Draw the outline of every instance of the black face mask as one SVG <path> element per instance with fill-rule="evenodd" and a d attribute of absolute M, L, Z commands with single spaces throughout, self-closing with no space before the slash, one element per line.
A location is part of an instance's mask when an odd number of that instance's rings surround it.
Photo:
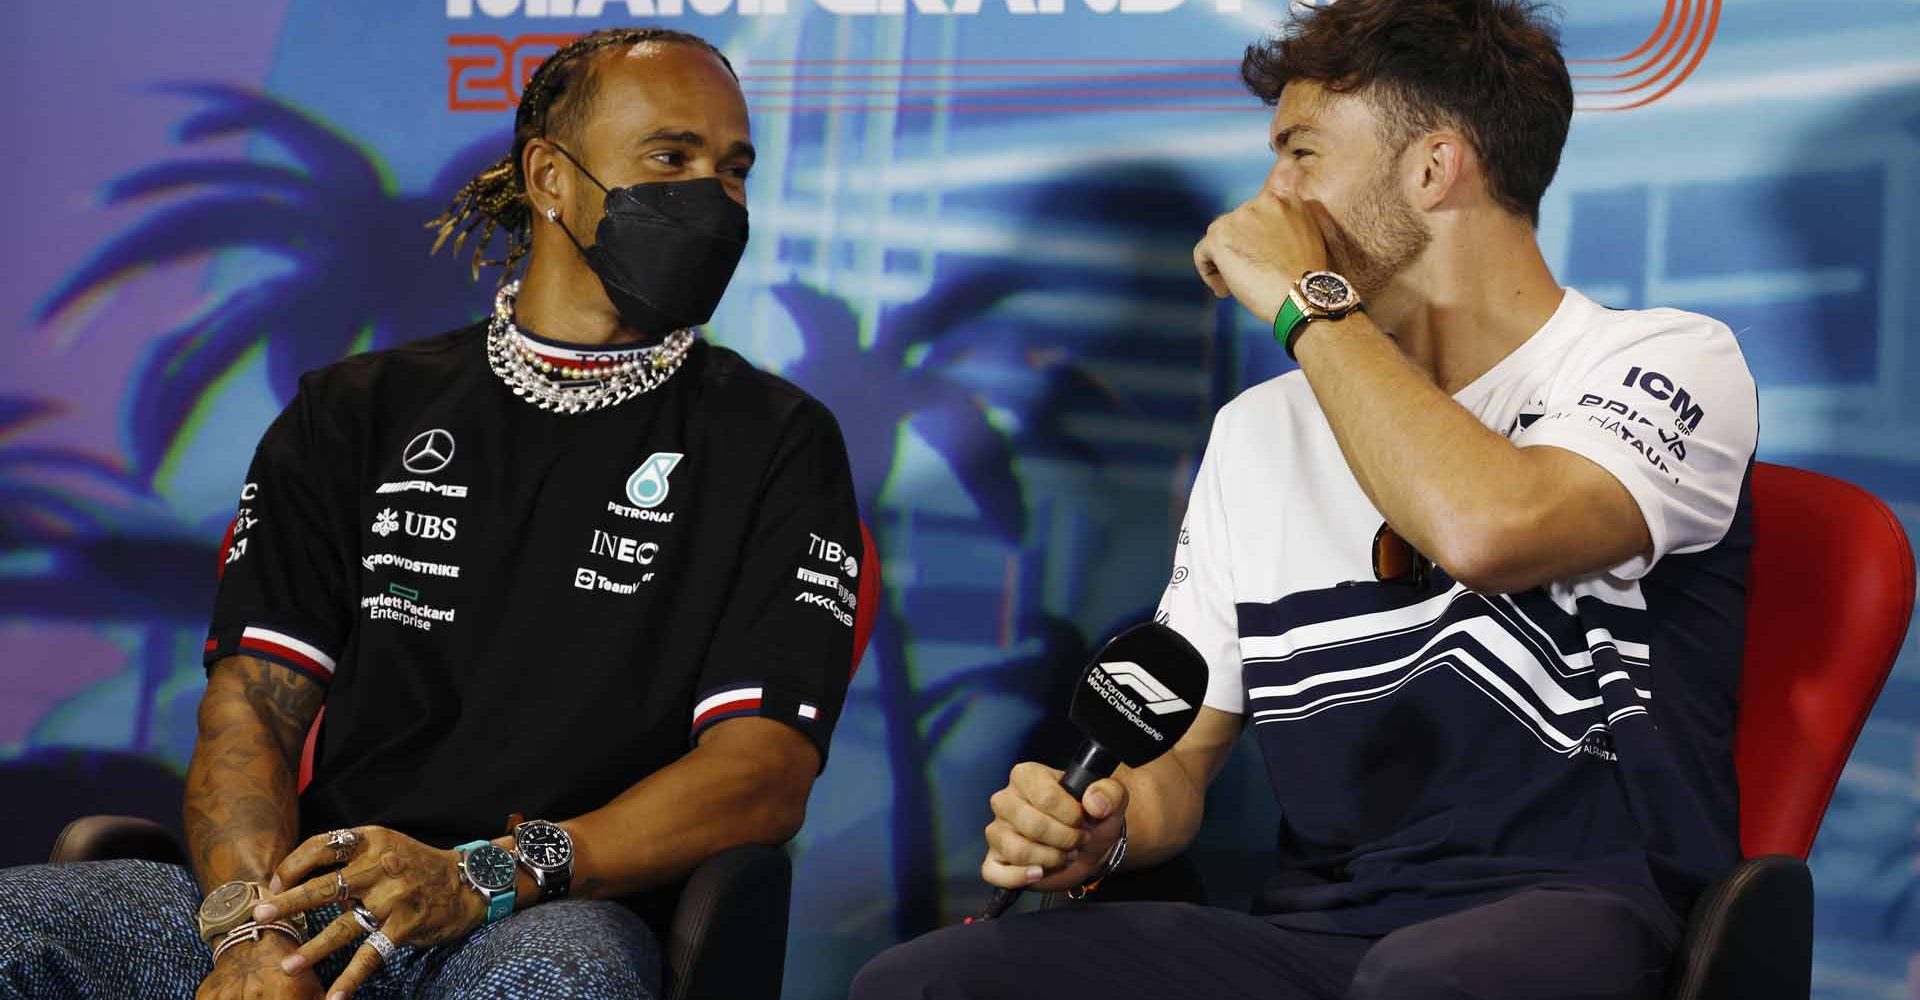
<path fill-rule="evenodd" d="M 598 277 L 625 325 L 645 337 L 654 337 L 710 320 L 743 254 L 748 236 L 748 211 L 730 197 L 718 177 L 607 189 L 569 151 L 554 146 L 605 194 L 603 217 L 596 228 L 596 245 L 583 248 L 563 222 L 560 226 Z"/>

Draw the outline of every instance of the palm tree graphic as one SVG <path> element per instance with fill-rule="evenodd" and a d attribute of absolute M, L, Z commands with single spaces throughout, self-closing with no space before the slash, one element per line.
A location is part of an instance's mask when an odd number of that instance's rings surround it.
<path fill-rule="evenodd" d="M 56 320 L 80 302 L 157 265 L 216 251 L 255 249 L 285 261 L 289 268 L 235 289 L 187 321 L 156 336 L 138 371 L 126 418 L 134 475 L 151 478 L 184 430 L 188 416 L 212 386 L 252 348 L 264 343 L 269 384 L 282 403 L 292 398 L 300 375 L 368 346 L 381 347 L 454 327 L 483 313 L 487 295 L 451 256 L 428 258 L 431 239 L 422 226 L 467 178 L 497 157 L 508 141 L 504 134 L 475 142 L 456 155 L 420 194 L 395 195 L 372 155 L 331 127 L 273 98 L 217 83 L 169 87 L 204 103 L 178 125 L 175 136 L 186 145 L 240 134 L 271 141 L 291 162 L 187 157 L 140 168 L 110 182 L 101 200 L 108 206 L 161 197 L 168 200 L 100 248 L 45 298 L 36 315 L 42 323 Z"/>
<path fill-rule="evenodd" d="M 880 496 L 895 470 L 900 433 L 911 427 L 947 464 L 992 535 L 1008 547 L 1019 547 L 1027 529 L 1028 510 L 1015 463 L 1016 452 L 1066 452 L 1092 461 L 1090 452 L 1060 429 L 1056 418 L 1072 403 L 1110 405 L 1113 395 L 1077 366 L 1050 354 L 1027 352 L 966 331 L 968 324 L 1032 284 L 1032 279 L 1013 266 L 989 265 L 942 283 L 924 297 L 883 312 L 881 332 L 863 348 L 858 317 L 846 300 L 795 281 L 776 285 L 770 290 L 799 328 L 805 352 L 784 373 L 823 401 L 838 419 L 847 442 L 859 504 L 870 515 L 880 510 Z M 930 763 L 976 692 L 1031 688 L 1037 675 L 1029 659 L 984 666 L 917 689 L 907 652 L 912 639 L 894 588 L 893 599 L 879 602 L 871 646 L 884 718 L 892 787 L 890 867 L 896 893 L 893 928 L 902 939 L 935 927 L 940 918 L 940 876 Z M 1018 432 L 1003 431 L 988 416 L 994 407 L 1018 409 Z"/>
<path fill-rule="evenodd" d="M 226 293 L 201 312 L 155 337 L 134 374 L 123 422 L 129 454 L 123 465 L 64 451 L 15 445 L 0 450 L 0 508 L 5 510 L 5 549 L 36 554 L 34 574 L 0 579 L 0 604 L 34 618 L 141 624 L 141 694 L 135 706 L 134 748 L 145 748 L 160 685 L 177 667 L 178 634 L 203 628 L 213 586 L 217 535 L 199 539 L 204 525 L 183 523 L 155 497 L 155 477 L 171 452 L 187 443 L 189 416 L 251 350 L 263 346 L 271 388 L 282 404 L 293 397 L 299 374 L 369 346 L 383 346 L 456 326 L 481 314 L 487 299 L 461 262 L 428 256 L 432 238 L 422 226 L 469 176 L 493 160 L 508 141 L 503 134 L 474 143 L 457 154 L 420 194 L 395 195 L 373 157 L 339 132 L 277 99 L 218 83 L 169 86 L 201 103 L 175 128 L 184 146 L 242 135 L 277 145 L 285 161 L 187 156 L 136 169 L 109 182 L 100 200 L 108 206 L 157 201 L 146 215 L 100 247 L 43 299 L 34 318 L 43 324 L 59 321 L 80 305 L 155 267 L 221 251 L 260 250 L 288 266 Z M 46 404 L 11 397 L 0 401 L 0 442 L 52 411 Z"/>

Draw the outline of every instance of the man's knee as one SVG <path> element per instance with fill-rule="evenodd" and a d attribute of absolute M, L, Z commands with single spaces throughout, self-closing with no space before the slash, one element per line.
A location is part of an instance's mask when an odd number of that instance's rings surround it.
<path fill-rule="evenodd" d="M 989 985 L 980 978 L 1005 969 L 999 967 L 1004 961 L 989 961 L 990 941 L 1001 930 L 998 923 L 945 928 L 890 948 L 868 962 L 855 977 L 848 1000 L 953 1000 L 990 994 L 982 991 Z"/>
<path fill-rule="evenodd" d="M 205 975 L 210 959 L 194 932 L 191 916 L 199 898 L 191 876 L 180 866 L 134 861 L 106 861 L 57 866 L 39 865 L 0 870 L 0 995 L 83 997 L 132 995 L 133 975 L 141 981 L 140 995 L 189 994 Z"/>
<path fill-rule="evenodd" d="M 142 861 L 116 860 L 57 865 L 36 865 L 0 869 L 0 926 L 15 936 L 25 929 L 44 926 L 49 929 L 79 922 L 72 919 L 75 915 L 96 911 L 107 914 L 140 914 L 149 919 L 174 920 L 191 917 L 199 899 L 191 874 L 179 866 Z"/>
<path fill-rule="evenodd" d="M 620 904 L 600 901 L 563 900 L 523 910 L 490 930 L 484 937 L 467 942 L 447 965 L 428 996 L 654 997 L 661 994 L 661 950 L 646 922 Z"/>
<path fill-rule="evenodd" d="M 1346 1000 L 1471 1000 L 1476 996 L 1467 986 L 1463 971 L 1472 963 L 1484 960 L 1474 948 L 1459 940 L 1444 941 L 1439 935 L 1418 933 L 1419 928 L 1384 938 L 1366 953 L 1355 972 Z"/>

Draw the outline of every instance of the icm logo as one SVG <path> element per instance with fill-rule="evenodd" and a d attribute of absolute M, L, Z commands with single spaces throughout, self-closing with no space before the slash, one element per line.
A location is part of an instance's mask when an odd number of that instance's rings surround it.
<path fill-rule="evenodd" d="M 1622 384 L 1631 387 L 1637 387 L 1658 401 L 1666 402 L 1676 415 L 1676 429 L 1688 434 L 1698 430 L 1704 416 L 1703 408 L 1694 400 L 1688 390 L 1678 385 L 1672 378 L 1655 371 L 1645 371 L 1636 365 L 1628 373 Z"/>
<path fill-rule="evenodd" d="M 634 506 L 644 509 L 652 509 L 664 502 L 669 492 L 668 476 L 684 457 L 682 453 L 657 452 L 652 455 L 633 472 L 626 483 L 626 496 Z"/>
<path fill-rule="evenodd" d="M 1126 661 L 1100 663 L 1101 668 L 1113 682 L 1131 689 L 1140 696 L 1148 709 L 1156 714 L 1162 715 L 1190 709 L 1192 705 L 1176 695 L 1138 664 Z"/>
<path fill-rule="evenodd" d="M 454 438 L 448 431 L 441 429 L 432 429 L 415 436 L 403 450 L 403 466 L 407 471 L 423 475 L 437 472 L 446 467 L 453 457 L 455 446 Z"/>

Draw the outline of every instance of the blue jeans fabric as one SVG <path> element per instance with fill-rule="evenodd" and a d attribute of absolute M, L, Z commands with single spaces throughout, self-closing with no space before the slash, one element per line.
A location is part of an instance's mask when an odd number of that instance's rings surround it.
<path fill-rule="evenodd" d="M 194 916 L 202 896 L 190 872 L 181 866 L 137 861 L 102 861 L 58 866 L 46 865 L 0 870 L 0 1000 L 191 999 L 212 968 L 210 949 L 197 936 Z M 488 1000 L 525 997 L 653 999 L 661 994 L 661 951 L 648 925 L 626 907 L 606 901 L 560 900 L 524 909 L 459 941 L 422 949 L 402 947 L 356 994 L 357 1000 Z M 322 961 L 316 968 L 323 986 L 331 985 L 355 950 L 351 945 Z M 331 905 L 311 912 L 315 928 L 339 915 Z"/>

